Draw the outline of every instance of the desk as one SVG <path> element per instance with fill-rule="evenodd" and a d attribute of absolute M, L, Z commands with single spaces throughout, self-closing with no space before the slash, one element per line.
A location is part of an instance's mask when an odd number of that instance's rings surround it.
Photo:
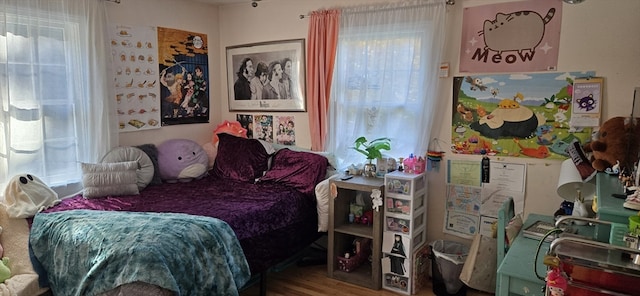
<path fill-rule="evenodd" d="M 542 289 L 546 283 L 538 279 L 534 272 L 534 260 L 539 241 L 537 240 L 524 237 L 523 233 L 521 230 L 498 268 L 497 277 L 496 292 L 496 296 L 519 295 L 544 296 Z M 538 272 L 542 277 L 546 272 L 546 266 L 542 263 L 544 255 L 549 248 L 549 243 L 545 242 L 542 246 L 538 256 L 537 267 Z M 536 214 L 530 214 L 524 224 L 522 230 L 539 220 L 553 222 L 553 217 Z"/>
<path fill-rule="evenodd" d="M 638 212 L 624 208 L 623 204 L 626 199 L 618 198 L 613 198 L 612 193 L 622 194 L 624 193 L 624 189 L 617 176 L 609 175 L 605 173 L 598 173 L 596 177 L 597 195 L 597 217 L 599 220 L 608 221 L 616 223 L 627 224 L 629 223 L 628 218 L 630 216 L 637 215 Z M 596 225 L 596 240 L 603 242 L 609 242 L 610 225 Z"/>
<path fill-rule="evenodd" d="M 535 254 L 538 249 L 539 240 L 525 237 L 522 230 L 521 230 L 498 267 L 496 287 L 496 295 L 501 296 L 516 295 L 541 296 L 545 295 L 542 289 L 545 283 L 537 277 L 534 271 L 534 262 Z M 538 274 L 544 277 L 546 274 L 547 266 L 543 264 L 543 258 L 548 251 L 550 243 L 544 242 L 540 248 L 537 262 L 536 262 Z M 527 219 L 523 224 L 523 229 L 525 229 L 537 221 L 546 221 L 554 224 L 554 217 L 537 214 L 530 214 Z M 595 226 L 582 226 L 572 225 L 577 230 L 576 235 L 591 239 L 595 237 Z"/>

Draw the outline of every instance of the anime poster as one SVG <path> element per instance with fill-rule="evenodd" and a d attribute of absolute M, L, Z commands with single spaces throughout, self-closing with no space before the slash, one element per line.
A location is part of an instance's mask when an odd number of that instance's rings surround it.
<path fill-rule="evenodd" d="M 452 127 L 452 152 L 462 154 L 482 154 L 503 156 L 560 159 L 568 158 L 568 154 L 565 150 L 574 139 L 584 143 L 591 138 L 591 127 L 571 127 L 573 81 L 580 77 L 593 77 L 595 72 L 566 72 L 560 73 L 485 75 L 454 77 Z"/>
<path fill-rule="evenodd" d="M 240 124 L 247 132 L 246 131 L 247 138 L 252 139 L 253 137 L 253 116 L 249 114 L 236 114 L 236 119 Z"/>
<path fill-rule="evenodd" d="M 161 86 L 161 111 L 162 125 L 169 125 L 193 123 L 207 123 L 209 119 L 209 109 L 210 103 L 209 99 L 208 64 L 208 50 L 207 35 L 167 28 L 158 27 L 158 54 L 159 72 L 157 78 Z"/>
<path fill-rule="evenodd" d="M 562 0 L 528 0 L 464 8 L 459 72 L 471 72 L 476 73 L 554 71 L 557 66 L 562 18 Z"/>
<path fill-rule="evenodd" d="M 157 35 L 155 27 L 137 27 L 122 25 L 113 25 L 110 32 L 111 42 L 111 50 L 114 74 L 113 78 L 118 119 L 120 132 L 126 132 L 160 128 L 160 119 L 159 84 L 156 77 L 157 73 Z"/>
<path fill-rule="evenodd" d="M 276 136 L 276 143 L 278 144 L 295 146 L 296 141 L 295 140 L 295 125 L 294 116 L 276 116 L 277 123 Z"/>
<path fill-rule="evenodd" d="M 274 134 L 273 117 L 272 115 L 254 115 L 253 128 L 253 138 L 266 141 L 266 142 L 273 143 Z"/>

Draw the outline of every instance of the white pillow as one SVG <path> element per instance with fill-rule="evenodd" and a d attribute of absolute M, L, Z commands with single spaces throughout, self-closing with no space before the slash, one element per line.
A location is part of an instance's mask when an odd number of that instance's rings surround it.
<path fill-rule="evenodd" d="M 95 198 L 108 196 L 129 195 L 135 195 L 139 194 L 137 182 L 137 176 L 136 172 L 138 168 L 138 162 L 134 161 L 128 161 L 126 162 L 90 164 L 86 163 L 82 163 L 83 181 L 84 190 L 82 195 L 86 198 Z"/>
<path fill-rule="evenodd" d="M 154 164 L 150 158 L 143 150 L 136 147 L 127 146 L 113 148 L 101 160 L 102 163 L 112 163 L 132 161 L 138 162 L 136 168 L 138 190 L 143 190 L 152 180 L 154 176 Z"/>
<path fill-rule="evenodd" d="M 328 232 L 329 214 L 329 200 L 330 196 L 329 192 L 330 190 L 329 181 L 334 177 L 329 177 L 316 185 L 315 190 L 315 194 L 317 202 L 318 228 L 318 232 Z"/>

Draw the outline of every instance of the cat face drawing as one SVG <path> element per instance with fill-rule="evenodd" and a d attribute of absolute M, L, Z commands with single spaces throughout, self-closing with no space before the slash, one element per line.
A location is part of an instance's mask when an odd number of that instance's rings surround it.
<path fill-rule="evenodd" d="M 578 105 L 580 109 L 587 111 L 590 111 L 596 108 L 596 103 L 593 97 L 593 94 L 588 94 L 590 95 L 581 98 L 577 100 Z"/>
<path fill-rule="evenodd" d="M 485 20 L 483 26 L 483 30 L 478 33 L 484 36 L 485 48 L 495 51 L 499 54 L 506 51 L 516 51 L 520 52 L 526 50 L 533 52 L 543 39 L 545 30 L 545 26 L 553 17 L 555 13 L 555 8 L 550 8 L 545 17 L 543 17 L 535 11 L 520 11 L 507 14 L 501 13 L 497 13 L 495 20 Z"/>

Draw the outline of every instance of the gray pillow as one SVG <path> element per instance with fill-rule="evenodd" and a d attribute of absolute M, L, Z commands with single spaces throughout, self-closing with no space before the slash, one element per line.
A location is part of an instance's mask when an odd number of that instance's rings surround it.
<path fill-rule="evenodd" d="M 113 163 L 131 161 L 135 161 L 137 164 L 137 168 L 136 172 L 137 178 L 136 182 L 139 190 L 143 190 L 152 180 L 154 176 L 154 164 L 148 155 L 142 150 L 136 147 L 125 146 L 114 148 L 103 157 L 101 161 L 103 163 Z"/>
<path fill-rule="evenodd" d="M 138 168 L 138 162 L 134 161 L 128 161 L 126 162 L 90 164 L 88 163 L 82 163 L 83 180 L 83 196 L 88 199 L 108 196 L 129 195 L 135 195 L 139 194 L 136 171 Z"/>

